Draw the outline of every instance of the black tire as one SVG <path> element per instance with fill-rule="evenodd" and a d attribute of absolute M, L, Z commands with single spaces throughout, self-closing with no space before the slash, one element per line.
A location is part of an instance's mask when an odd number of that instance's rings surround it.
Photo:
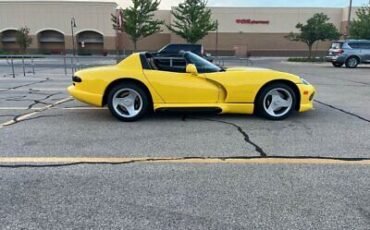
<path fill-rule="evenodd" d="M 289 85 L 282 83 L 275 83 L 277 84 L 272 84 L 265 87 L 261 90 L 255 104 L 256 108 L 256 114 L 260 116 L 270 120 L 282 120 L 290 116 L 295 109 L 297 101 L 297 97 L 294 91 Z M 265 107 L 265 99 L 269 93 L 270 92 L 278 89 L 283 89 L 291 98 L 291 106 L 286 108 L 286 111 L 280 115 L 277 116 L 273 116 L 268 113 Z"/>
<path fill-rule="evenodd" d="M 143 88 L 134 83 L 129 82 L 127 83 L 122 83 L 115 86 L 111 89 L 108 95 L 108 102 L 107 100 L 108 107 L 113 116 L 117 118 L 117 119 L 121 121 L 128 122 L 136 121 L 142 118 L 148 111 L 150 107 L 151 102 L 150 104 L 149 96 Z M 113 101 L 115 94 L 119 91 L 124 89 L 128 89 L 132 90 L 136 92 L 140 95 L 142 104 L 141 109 L 135 116 L 131 117 L 127 117 L 123 116 L 118 112 L 116 110 L 113 105 Z"/>
<path fill-rule="evenodd" d="M 346 68 L 355 68 L 359 65 L 360 61 L 357 57 L 351 56 L 353 57 L 349 57 L 346 61 L 345 64 Z"/>
<path fill-rule="evenodd" d="M 334 67 L 339 68 L 343 66 L 344 64 L 345 63 L 334 62 L 332 63 Z"/>

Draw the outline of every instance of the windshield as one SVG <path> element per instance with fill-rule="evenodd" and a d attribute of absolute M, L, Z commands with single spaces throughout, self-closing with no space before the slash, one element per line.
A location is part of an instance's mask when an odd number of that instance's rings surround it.
<path fill-rule="evenodd" d="M 165 53 L 169 52 L 173 52 L 176 51 L 176 47 L 172 45 L 167 45 L 163 47 L 157 52 L 160 53 L 167 52 Z"/>
<path fill-rule="evenodd" d="M 339 42 L 335 42 L 334 44 L 333 42 L 331 48 L 334 49 L 341 49 L 343 44 L 344 43 Z"/>
<path fill-rule="evenodd" d="M 191 52 L 186 52 L 184 56 L 188 64 L 193 64 L 196 66 L 199 73 L 210 73 L 223 71 L 221 70 L 223 69 L 205 59 Z"/>

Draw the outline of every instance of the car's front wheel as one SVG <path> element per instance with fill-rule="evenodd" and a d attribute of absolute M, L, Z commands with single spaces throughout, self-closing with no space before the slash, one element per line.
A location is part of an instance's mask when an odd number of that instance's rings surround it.
<path fill-rule="evenodd" d="M 286 118 L 292 113 L 295 108 L 296 101 L 296 97 L 294 92 L 291 87 L 285 84 L 272 84 L 262 89 L 262 90 L 256 102 L 256 107 L 258 114 L 268 119 L 273 120 L 281 120 Z"/>
<path fill-rule="evenodd" d="M 128 122 L 137 120 L 144 116 L 147 112 L 149 107 L 149 99 L 147 93 L 139 86 L 135 84 L 131 83 L 123 83 L 116 86 L 109 92 L 108 99 L 108 107 L 112 114 L 119 120 Z"/>

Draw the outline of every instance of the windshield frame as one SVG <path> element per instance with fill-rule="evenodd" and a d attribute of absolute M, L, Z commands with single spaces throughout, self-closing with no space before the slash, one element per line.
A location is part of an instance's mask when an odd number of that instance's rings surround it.
<path fill-rule="evenodd" d="M 214 64 L 202 57 L 192 52 L 188 51 L 186 52 L 184 52 L 183 56 L 186 61 L 187 64 L 193 64 L 196 66 L 199 73 L 211 73 L 222 72 L 223 70 L 222 68 Z"/>

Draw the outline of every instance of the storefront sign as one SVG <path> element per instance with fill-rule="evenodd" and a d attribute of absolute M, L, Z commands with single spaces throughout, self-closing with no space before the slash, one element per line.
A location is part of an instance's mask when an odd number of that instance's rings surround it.
<path fill-rule="evenodd" d="M 236 23 L 239 24 L 252 24 L 250 25 L 258 24 L 262 24 L 266 25 L 270 24 L 270 21 L 266 20 L 260 20 L 244 19 L 236 19 Z"/>

